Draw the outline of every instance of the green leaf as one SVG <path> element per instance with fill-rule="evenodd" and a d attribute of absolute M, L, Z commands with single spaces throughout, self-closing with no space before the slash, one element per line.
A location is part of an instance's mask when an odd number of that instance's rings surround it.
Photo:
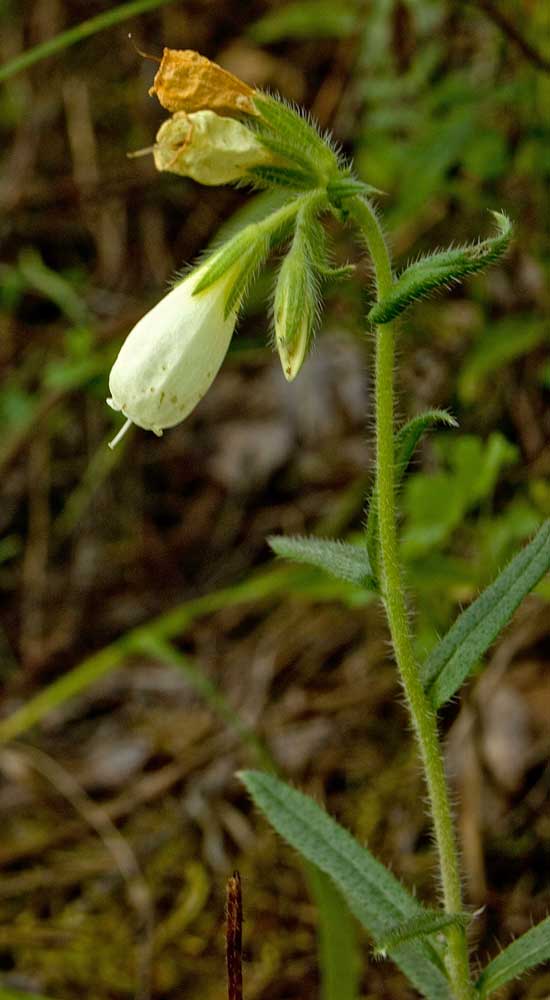
<path fill-rule="evenodd" d="M 547 918 L 518 938 L 489 963 L 481 974 L 476 984 L 480 997 L 484 998 L 510 981 L 517 978 L 527 971 L 544 962 L 550 960 L 550 917 Z"/>
<path fill-rule="evenodd" d="M 248 29 L 248 33 L 254 41 L 260 44 L 270 44 L 287 38 L 296 39 L 321 38 L 347 38 L 355 28 L 357 15 L 353 6 L 338 4 L 316 0 L 302 0 L 302 2 L 290 3 L 264 16 Z"/>
<path fill-rule="evenodd" d="M 440 436 L 434 446 L 448 469 L 442 469 L 434 474 L 417 473 L 409 478 L 404 491 L 402 505 L 406 518 L 402 539 L 402 551 L 406 561 L 422 557 L 437 547 L 441 547 L 463 521 L 468 512 L 492 496 L 499 476 L 503 468 L 517 460 L 518 455 L 517 448 L 498 432 L 493 432 L 485 442 L 476 435 Z"/>
<path fill-rule="evenodd" d="M 381 940 L 397 924 L 425 912 L 419 902 L 410 895 L 396 878 L 346 831 L 310 798 L 268 774 L 248 770 L 240 775 L 255 803 L 265 814 L 279 834 L 300 853 L 332 878 L 346 899 L 351 910 L 376 941 Z M 403 943 L 392 949 L 392 958 L 402 969 L 416 988 L 431 1000 L 450 1000 L 451 994 L 438 949 L 422 940 Z"/>
<path fill-rule="evenodd" d="M 271 536 L 267 540 L 273 551 L 280 557 L 319 568 L 338 579 L 371 589 L 374 585 L 373 574 L 366 547 L 359 545 L 354 545 L 335 540 L 331 540 L 314 537 L 284 536 Z"/>
<path fill-rule="evenodd" d="M 374 951 L 375 957 L 385 957 L 393 949 L 404 942 L 425 937 L 445 931 L 450 927 L 457 927 L 462 928 L 466 927 L 470 919 L 469 914 L 452 914 L 434 910 L 425 912 L 401 923 L 387 933 L 378 943 Z"/>
<path fill-rule="evenodd" d="M 423 434 L 431 427 L 439 423 L 456 428 L 458 424 L 454 417 L 446 411 L 441 409 L 434 409 L 418 415 L 409 420 L 397 433 L 395 441 L 395 478 L 396 490 L 399 488 L 413 454 Z M 376 577 L 378 578 L 378 498 L 375 484 L 372 492 L 368 507 L 368 514 L 366 528 L 366 543 L 371 563 L 374 568 Z"/>
<path fill-rule="evenodd" d="M 510 243 L 512 232 L 511 222 L 504 213 L 492 212 L 497 222 L 498 231 L 496 236 L 476 243 L 431 254 L 421 258 L 406 269 L 395 281 L 390 294 L 373 306 L 369 313 L 369 318 L 373 323 L 382 324 L 389 322 L 398 316 L 412 303 L 443 287 L 447 288 L 451 285 L 497 261 L 506 251 Z"/>
<path fill-rule="evenodd" d="M 318 913 L 318 943 L 321 989 L 321 1000 L 358 1000 L 360 983 L 361 961 L 357 927 L 344 899 L 330 878 L 312 864 L 306 864 L 305 869 L 306 879 L 310 894 L 316 905 Z"/>
<path fill-rule="evenodd" d="M 452 697 L 508 622 L 523 599 L 537 584 L 550 568 L 550 518 L 541 527 L 529 545 L 516 555 L 495 581 L 462 613 L 446 635 L 430 655 L 421 669 L 423 684 L 435 708 L 439 708 Z"/>

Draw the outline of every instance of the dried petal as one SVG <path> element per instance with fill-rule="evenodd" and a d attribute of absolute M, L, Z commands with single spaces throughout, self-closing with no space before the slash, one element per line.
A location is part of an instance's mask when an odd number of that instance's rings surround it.
<path fill-rule="evenodd" d="M 165 47 L 162 60 L 149 93 L 157 96 L 162 106 L 171 112 L 183 111 L 192 112 L 208 109 L 223 114 L 233 114 L 238 113 L 257 114 L 252 102 L 254 90 L 245 83 L 210 60 L 191 50 L 173 50 Z"/>

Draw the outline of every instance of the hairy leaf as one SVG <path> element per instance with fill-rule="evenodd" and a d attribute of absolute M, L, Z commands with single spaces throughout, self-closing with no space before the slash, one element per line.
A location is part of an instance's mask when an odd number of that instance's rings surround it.
<path fill-rule="evenodd" d="M 543 962 L 550 960 L 550 917 L 547 918 L 518 938 L 489 963 L 481 974 L 476 984 L 480 997 L 484 998 L 507 983 Z"/>
<path fill-rule="evenodd" d="M 524 597 L 533 589 L 550 568 L 550 518 L 541 527 L 531 542 L 515 556 L 495 581 L 460 615 L 444 638 L 436 647 L 425 662 L 421 670 L 424 686 L 435 708 L 439 708 L 452 697 L 508 622 Z"/>
<path fill-rule="evenodd" d="M 293 561 L 307 564 L 321 569 L 338 579 L 371 589 L 374 585 L 372 570 L 366 548 L 361 545 L 354 545 L 338 541 L 314 537 L 284 536 L 271 536 L 267 540 L 274 552 L 279 556 Z"/>
<path fill-rule="evenodd" d="M 373 323 L 382 324 L 389 322 L 402 313 L 412 302 L 425 297 L 437 289 L 451 285 L 497 261 L 504 254 L 510 243 L 512 232 L 511 222 L 504 213 L 493 212 L 498 228 L 497 235 L 487 240 L 425 256 L 409 266 L 395 281 L 390 294 L 373 306 L 369 313 L 369 318 Z"/>
<path fill-rule="evenodd" d="M 454 417 L 445 410 L 434 409 L 425 412 L 414 417 L 403 426 L 396 435 L 395 444 L 395 484 L 398 489 L 417 445 L 425 431 L 438 423 L 457 428 L 457 422 Z M 366 543 L 371 563 L 374 569 L 376 578 L 378 578 L 378 498 L 375 484 L 372 491 L 368 507 L 368 514 L 366 528 Z"/>
<path fill-rule="evenodd" d="M 248 771 L 240 775 L 255 803 L 265 814 L 280 835 L 309 860 L 332 878 L 345 897 L 351 910 L 376 941 L 382 939 L 390 927 L 425 912 L 419 902 L 407 892 L 398 880 L 345 830 L 310 798 L 268 774 Z M 416 940 L 400 944 L 391 950 L 392 958 L 403 970 L 418 990 L 432 1000 L 450 1000 L 451 993 L 438 949 L 425 941 Z"/>
<path fill-rule="evenodd" d="M 469 914 L 453 914 L 435 910 L 422 913 L 401 923 L 392 929 L 378 941 L 374 954 L 378 957 L 384 957 L 393 949 L 404 942 L 437 934 L 451 927 L 466 927 L 470 919 Z"/>

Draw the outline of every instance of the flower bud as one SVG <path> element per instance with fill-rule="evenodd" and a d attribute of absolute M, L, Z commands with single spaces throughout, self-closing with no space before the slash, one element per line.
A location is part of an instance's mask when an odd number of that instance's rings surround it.
<path fill-rule="evenodd" d="M 158 171 L 168 171 L 191 178 L 204 185 L 221 185 L 241 179 L 253 167 L 272 162 L 273 157 L 256 139 L 253 133 L 244 125 L 234 119 L 222 117 L 213 111 L 204 110 L 188 114 L 183 111 L 178 112 L 162 124 L 156 136 L 156 143 L 153 150 L 155 165 Z"/>
<path fill-rule="evenodd" d="M 140 320 L 127 337 L 111 370 L 109 382 L 111 398 L 106 401 L 114 409 L 123 413 L 128 420 L 112 443 L 112 447 L 132 423 L 158 434 L 183 420 L 205 394 L 224 360 L 235 326 L 238 302 L 227 312 L 226 303 L 234 282 L 239 276 L 241 265 L 237 263 L 204 291 L 193 294 L 208 265 L 204 264 L 193 271 Z"/>
<path fill-rule="evenodd" d="M 308 212 L 303 211 L 299 215 L 292 245 L 281 266 L 276 286 L 273 308 L 276 343 L 285 377 L 289 381 L 294 380 L 300 370 L 311 342 L 319 315 L 319 284 L 317 272 L 313 264 L 309 230 L 313 227 L 316 234 L 316 219 L 308 219 Z"/>
<path fill-rule="evenodd" d="M 207 58 L 192 50 L 173 50 L 165 47 L 162 60 L 149 93 L 156 95 L 162 106 L 171 112 L 185 111 L 192 112 L 208 109 L 222 114 L 258 114 L 252 102 L 254 90 L 245 83 Z"/>

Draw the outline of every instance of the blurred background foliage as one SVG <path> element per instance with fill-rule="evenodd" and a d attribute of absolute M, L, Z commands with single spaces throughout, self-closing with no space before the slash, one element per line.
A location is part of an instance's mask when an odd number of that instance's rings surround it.
<path fill-rule="evenodd" d="M 337 259 L 358 261 L 358 279 L 329 288 L 322 331 L 298 382 L 286 386 L 271 348 L 268 307 L 273 271 L 258 280 L 221 376 L 189 420 L 159 440 L 137 430 L 113 453 L 106 448 L 117 420 L 104 404 L 109 368 L 130 326 L 159 298 L 175 270 L 190 263 L 247 198 L 231 189 L 203 189 L 176 176 L 155 174 L 151 158 L 127 159 L 127 152 L 149 146 L 164 114 L 147 93 L 155 68 L 135 47 L 158 58 L 163 46 L 198 49 L 249 82 L 303 104 L 354 159 L 358 175 L 384 192 L 380 202 L 398 265 L 431 248 L 488 234 L 491 208 L 509 212 L 518 232 L 506 262 L 444 298 L 416 307 L 401 326 L 399 387 L 402 418 L 436 405 L 450 408 L 461 430 L 434 434 L 424 444 L 402 491 L 403 545 L 422 652 L 457 612 L 550 514 L 549 307 L 550 233 L 550 10 L 543 0 L 380 0 L 228 3 L 224 0 L 175 0 L 108 27 L 9 77 L 0 86 L 0 264 L 1 672 L 6 720 L 0 736 L 20 738 L 0 752 L 3 841 L 0 851 L 0 961 L 6 998 L 11 988 L 69 998 L 224 997 L 222 927 L 224 878 L 238 864 L 244 877 L 246 916 L 246 997 L 279 1000 L 318 995 L 315 914 L 295 860 L 252 812 L 233 775 L 240 765 L 270 756 L 286 774 L 313 793 L 427 899 L 433 898 L 431 849 L 418 771 L 380 614 L 367 595 L 311 572 L 271 564 L 264 538 L 272 532 L 359 532 L 370 479 L 370 339 L 362 323 L 371 295 L 371 272 L 349 232 L 332 231 Z M 481 956 L 546 914 L 550 903 L 548 604 L 548 580 L 527 602 L 464 700 L 445 715 L 469 904 L 486 907 L 474 926 Z M 0 55 L 4 64 L 90 17 L 119 9 L 93 0 L 0 0 Z M 370 963 L 362 942 L 362 997 L 406 998 L 411 991 L 390 964 Z M 549 996 L 550 976 L 543 970 L 507 993 L 508 998 Z"/>

